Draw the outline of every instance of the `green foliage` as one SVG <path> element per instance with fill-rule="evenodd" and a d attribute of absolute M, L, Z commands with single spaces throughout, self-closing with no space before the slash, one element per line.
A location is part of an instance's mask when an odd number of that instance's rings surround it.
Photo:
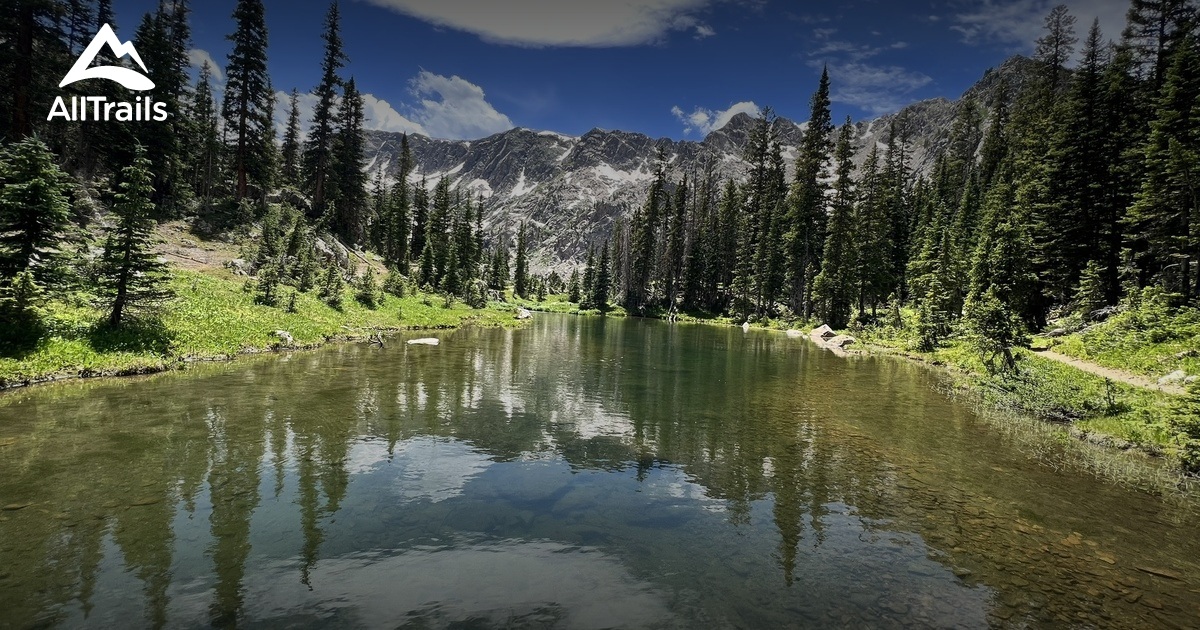
<path fill-rule="evenodd" d="M 11 279 L 24 270 L 31 270 L 38 282 L 44 285 L 55 280 L 61 273 L 61 253 L 69 223 L 68 179 L 56 163 L 55 156 L 39 138 L 29 138 L 0 149 L 0 278 Z"/>
<path fill-rule="evenodd" d="M 514 275 L 514 293 L 521 298 L 528 298 L 529 286 L 528 264 L 527 260 L 528 254 L 528 250 L 526 225 L 522 224 L 518 235 Z"/>
<path fill-rule="evenodd" d="M 996 358 L 1003 357 L 1002 369 L 1016 370 L 1016 363 L 1011 350 L 1013 346 L 1024 345 L 1028 342 L 1024 324 L 1018 314 L 1000 299 L 995 285 L 991 285 L 983 294 L 967 300 L 964 317 L 968 338 L 983 358 L 990 371 L 996 371 Z"/>
<path fill-rule="evenodd" d="M 398 272 L 393 270 L 388 272 L 384 280 L 382 287 L 383 292 L 398 298 L 403 298 L 406 293 L 406 279 Z"/>
<path fill-rule="evenodd" d="M 104 251 L 99 262 L 97 293 L 109 310 L 108 324 L 113 327 L 119 326 L 128 312 L 156 307 L 174 296 L 169 286 L 169 271 L 153 249 L 155 241 L 155 207 L 152 201 L 151 165 L 139 146 L 134 163 L 122 170 L 118 192 L 114 197 L 112 212 L 115 223 L 107 231 Z"/>
<path fill-rule="evenodd" d="M 368 266 L 366 272 L 357 279 L 355 287 L 355 299 L 364 306 L 370 309 L 377 308 L 383 300 L 383 295 L 377 281 L 373 267 Z"/>
<path fill-rule="evenodd" d="M 318 292 L 318 297 L 332 308 L 340 310 L 343 306 L 345 283 L 341 268 L 335 263 L 331 263 L 326 270 Z"/>
<path fill-rule="evenodd" d="M 38 316 L 38 308 L 43 302 L 45 298 L 45 292 L 43 288 L 36 280 L 32 272 L 27 269 L 18 273 L 12 279 L 0 281 L 0 314 L 8 321 L 20 324 L 34 322 Z"/>
<path fill-rule="evenodd" d="M 1184 471 L 1190 473 L 1200 473 L 1200 382 L 1191 384 L 1186 395 L 1178 398 L 1173 406 L 1169 426 L 1173 433 L 1171 446 Z"/>

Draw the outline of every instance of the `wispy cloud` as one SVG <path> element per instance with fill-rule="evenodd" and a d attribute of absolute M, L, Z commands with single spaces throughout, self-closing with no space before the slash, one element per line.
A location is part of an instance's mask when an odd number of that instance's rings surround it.
<path fill-rule="evenodd" d="M 475 139 L 510 129 L 514 126 L 511 120 L 488 102 L 482 88 L 457 76 L 447 77 L 426 71 L 422 71 L 409 82 L 410 92 L 416 100 L 415 104 L 393 104 L 370 93 L 363 94 L 365 120 L 364 127 L 369 130 L 417 133 L 437 138 L 452 139 Z M 313 93 L 303 93 L 298 96 L 298 107 L 303 133 L 307 134 L 318 99 Z M 281 91 L 276 93 L 274 120 L 278 136 L 282 137 L 285 130 L 291 94 Z"/>
<path fill-rule="evenodd" d="M 195 48 L 188 50 L 188 57 L 189 65 L 198 70 L 207 62 L 210 67 L 211 74 L 214 80 L 219 83 L 224 83 L 224 79 L 223 66 L 215 61 L 209 52 L 202 49 Z"/>
<path fill-rule="evenodd" d="M 925 74 L 894 65 L 876 65 L 854 61 L 831 61 L 816 60 L 808 62 L 815 70 L 827 65 L 831 82 L 831 100 L 851 105 L 878 115 L 895 111 L 908 103 L 913 92 L 932 83 L 932 78 Z"/>
<path fill-rule="evenodd" d="M 960 34 L 963 42 L 970 44 L 999 44 L 1015 52 L 1029 52 L 1033 50 L 1034 43 L 1043 33 L 1044 18 L 1056 4 L 1065 4 L 1077 19 L 1077 29 L 1081 38 L 1093 20 L 1098 18 L 1105 37 L 1116 40 L 1123 28 L 1129 1 L 1124 0 L 973 0 L 959 3 L 959 9 L 950 18 L 950 28 Z"/>
<path fill-rule="evenodd" d="M 610 47 L 633 46 L 660 42 L 671 31 L 691 32 L 701 38 L 715 34 L 713 28 L 700 20 L 699 15 L 716 0 L 651 0 L 600 2 L 593 0 L 514 0 L 506 2 L 481 2 L 477 0 L 368 0 L 372 3 L 436 25 L 472 33 L 489 42 L 532 47 L 566 46 L 585 47 Z"/>
<path fill-rule="evenodd" d="M 689 114 L 676 105 L 670 112 L 685 125 L 684 131 L 685 135 L 696 131 L 702 135 L 706 135 L 725 126 L 736 114 L 743 113 L 753 116 L 759 115 L 761 108 L 751 101 L 744 101 L 731 105 L 728 109 L 716 111 L 702 107 L 697 107 Z"/>

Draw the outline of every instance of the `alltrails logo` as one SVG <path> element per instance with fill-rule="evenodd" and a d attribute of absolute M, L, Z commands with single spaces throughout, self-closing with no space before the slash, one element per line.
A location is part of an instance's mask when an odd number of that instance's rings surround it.
<path fill-rule="evenodd" d="M 108 46 L 115 58 L 119 59 L 127 55 L 145 72 L 149 72 L 131 41 L 122 43 L 109 25 L 105 24 L 61 82 L 59 88 L 87 79 L 105 79 L 113 81 L 132 91 L 144 91 L 153 89 L 156 85 L 147 76 L 132 69 L 113 65 L 90 67 L 103 47 Z M 139 97 L 134 103 L 124 102 L 109 102 L 106 96 L 72 96 L 69 108 L 63 97 L 59 96 L 55 100 L 47 120 L 52 121 L 58 117 L 75 122 L 90 120 L 97 121 L 115 120 L 120 122 L 165 121 L 169 116 L 165 103 L 154 103 L 151 96 Z"/>

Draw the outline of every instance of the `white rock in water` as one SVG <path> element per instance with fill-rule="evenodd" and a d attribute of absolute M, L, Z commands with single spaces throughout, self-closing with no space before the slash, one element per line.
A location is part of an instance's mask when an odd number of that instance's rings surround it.
<path fill-rule="evenodd" d="M 748 332 L 749 331 L 751 327 L 750 323 L 747 321 L 743 323 L 742 328 L 744 332 Z"/>
<path fill-rule="evenodd" d="M 811 336 L 822 339 L 829 339 L 838 335 L 827 325 L 823 325 L 810 332 Z"/>
<path fill-rule="evenodd" d="M 515 318 L 519 320 L 526 320 L 532 318 L 532 313 L 526 309 L 522 308 L 518 310 Z"/>
<path fill-rule="evenodd" d="M 440 340 L 436 338 L 422 338 L 409 340 L 407 342 L 408 345 L 421 345 L 436 346 L 440 345 Z"/>
<path fill-rule="evenodd" d="M 804 336 L 803 331 L 792 329 L 786 332 L 787 336 L 791 338 L 799 338 Z"/>

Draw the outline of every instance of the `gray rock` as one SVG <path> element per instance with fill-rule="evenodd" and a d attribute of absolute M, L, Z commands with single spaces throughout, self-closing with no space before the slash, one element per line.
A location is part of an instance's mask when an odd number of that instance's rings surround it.
<path fill-rule="evenodd" d="M 1184 379 L 1184 383 L 1190 385 L 1200 380 L 1200 376 L 1191 375 Z"/>
<path fill-rule="evenodd" d="M 1068 334 L 1067 330 L 1063 328 L 1057 328 L 1047 333 L 1045 337 L 1054 338 L 1062 337 Z"/>
<path fill-rule="evenodd" d="M 830 339 L 826 342 L 829 346 L 841 349 L 853 344 L 857 343 L 857 340 L 850 336 L 846 335 L 840 335 Z"/>
<path fill-rule="evenodd" d="M 225 266 L 231 270 L 236 275 L 248 276 L 249 274 L 248 270 L 250 265 L 243 259 L 238 258 L 228 261 Z"/>
<path fill-rule="evenodd" d="M 273 334 L 278 340 L 280 346 L 289 347 L 294 345 L 294 338 L 289 332 L 282 330 L 276 330 Z"/>
<path fill-rule="evenodd" d="M 1101 322 L 1120 312 L 1120 308 L 1116 306 L 1108 306 L 1092 311 L 1088 317 L 1088 321 L 1095 322 Z"/>
<path fill-rule="evenodd" d="M 528 309 L 521 308 L 517 312 L 514 319 L 521 320 L 525 320 L 532 319 L 532 314 Z"/>
<path fill-rule="evenodd" d="M 837 336 L 835 332 L 827 325 L 822 325 L 810 332 L 811 336 L 821 339 L 830 339 Z"/>
<path fill-rule="evenodd" d="M 1177 370 L 1157 380 L 1159 385 L 1165 385 L 1176 384 L 1184 381 L 1188 376 L 1183 370 Z"/>
<path fill-rule="evenodd" d="M 436 346 L 440 345 L 440 340 L 436 338 L 421 338 L 419 339 L 413 339 L 407 341 L 407 345 L 417 345 Z"/>

